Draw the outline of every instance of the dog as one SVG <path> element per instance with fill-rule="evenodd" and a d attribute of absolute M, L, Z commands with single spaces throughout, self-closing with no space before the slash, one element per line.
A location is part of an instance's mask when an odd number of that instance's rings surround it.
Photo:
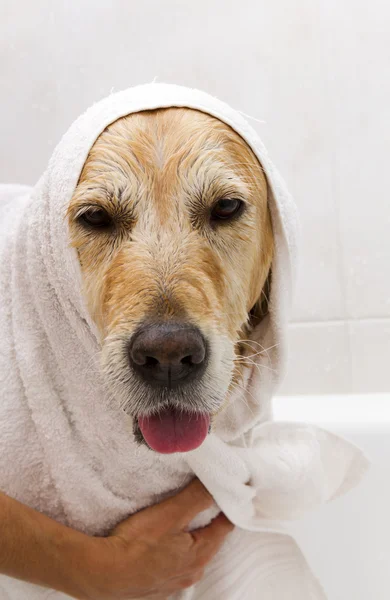
<path fill-rule="evenodd" d="M 215 415 L 224 409 L 226 394 L 239 384 L 245 367 L 251 365 L 251 356 L 262 351 L 249 341 L 250 331 L 266 315 L 274 246 L 268 199 L 268 184 L 259 161 L 244 140 L 225 123 L 198 110 L 174 107 L 139 112 L 120 118 L 105 129 L 91 148 L 67 211 L 71 245 L 76 249 L 81 269 L 85 302 L 101 336 L 102 346 L 101 361 L 104 377 L 125 411 L 132 417 L 137 441 L 160 453 L 183 452 L 194 449 L 203 442 Z"/>

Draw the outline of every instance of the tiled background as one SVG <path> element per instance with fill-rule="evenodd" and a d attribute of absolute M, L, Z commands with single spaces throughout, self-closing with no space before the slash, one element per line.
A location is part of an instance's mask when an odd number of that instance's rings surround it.
<path fill-rule="evenodd" d="M 282 391 L 286 393 L 308 393 L 390 391 L 390 206 L 388 178 L 390 153 L 390 8 L 386 0 L 271 0 L 198 0 L 194 2 L 179 0 L 144 0 L 137 2 L 125 0 L 81 0 L 70 2 L 63 0 L 2 0 L 0 4 L 0 58 L 1 64 L 0 125 L 0 181 L 34 183 L 43 170 L 55 143 L 71 122 L 88 105 L 109 92 L 154 79 L 202 88 L 228 101 L 235 107 L 266 122 L 254 123 L 297 200 L 303 223 L 302 261 L 290 334 L 291 347 L 289 372 Z"/>

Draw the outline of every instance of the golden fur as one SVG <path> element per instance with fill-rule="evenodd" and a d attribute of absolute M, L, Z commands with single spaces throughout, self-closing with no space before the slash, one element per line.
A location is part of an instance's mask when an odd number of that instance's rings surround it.
<path fill-rule="evenodd" d="M 256 353 L 254 346 L 245 346 L 251 327 L 251 320 L 261 318 L 263 293 L 270 270 L 273 253 L 273 238 L 267 199 L 267 183 L 259 162 L 242 138 L 227 125 L 207 114 L 187 108 L 168 108 L 132 114 L 113 123 L 101 134 L 90 151 L 68 210 L 71 243 L 77 249 L 84 281 L 84 292 L 90 312 L 100 331 L 103 345 L 103 366 L 112 382 L 119 377 L 125 386 L 130 385 L 125 370 L 129 368 L 124 357 L 124 342 L 145 319 L 169 319 L 184 320 L 197 325 L 210 343 L 212 357 L 209 376 L 196 395 L 203 407 L 215 412 L 219 410 L 231 382 L 236 382 L 243 363 L 237 356 Z M 235 221 L 210 226 L 209 209 L 220 198 L 239 198 L 247 204 L 244 214 Z M 115 220 L 115 232 L 88 230 L 79 223 L 79 215 L 89 206 L 102 206 Z M 131 400 L 130 413 L 141 409 L 141 401 Z M 121 389 L 122 398 L 130 398 L 130 388 Z M 132 381 L 132 393 L 141 391 Z"/>

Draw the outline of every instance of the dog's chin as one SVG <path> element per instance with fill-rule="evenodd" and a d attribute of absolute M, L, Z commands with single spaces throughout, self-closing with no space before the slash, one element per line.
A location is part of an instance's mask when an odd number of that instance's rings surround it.
<path fill-rule="evenodd" d="M 205 386 L 204 383 L 192 382 L 185 386 L 178 388 L 162 388 L 157 390 L 138 381 L 134 378 L 134 385 L 128 386 L 126 395 L 121 395 L 119 406 L 133 421 L 134 440 L 140 445 L 145 445 L 152 450 L 161 454 L 168 454 L 190 452 L 203 444 L 209 432 L 211 419 L 219 410 L 225 399 L 226 391 Z"/>
<path fill-rule="evenodd" d="M 135 441 L 138 445 L 143 445 L 152 450 L 147 444 L 145 439 L 139 426 L 138 421 L 137 419 L 134 419 L 133 424 L 133 433 Z"/>

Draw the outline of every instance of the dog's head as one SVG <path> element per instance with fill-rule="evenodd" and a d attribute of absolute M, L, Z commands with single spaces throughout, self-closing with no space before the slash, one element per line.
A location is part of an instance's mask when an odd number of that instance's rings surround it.
<path fill-rule="evenodd" d="M 102 366 L 105 380 L 122 407 L 134 420 L 136 437 L 160 452 L 186 451 L 198 447 L 207 434 L 211 417 L 224 406 L 230 386 L 238 385 L 246 341 L 253 321 L 262 317 L 264 290 L 269 276 L 273 251 L 272 227 L 267 201 L 267 183 L 260 164 L 244 140 L 227 125 L 207 114 L 187 108 L 168 108 L 132 114 L 113 123 L 99 137 L 90 151 L 67 212 L 72 244 L 77 250 L 82 272 L 86 302 L 102 337 Z M 249 355 L 257 352 L 253 346 L 249 346 Z"/>

